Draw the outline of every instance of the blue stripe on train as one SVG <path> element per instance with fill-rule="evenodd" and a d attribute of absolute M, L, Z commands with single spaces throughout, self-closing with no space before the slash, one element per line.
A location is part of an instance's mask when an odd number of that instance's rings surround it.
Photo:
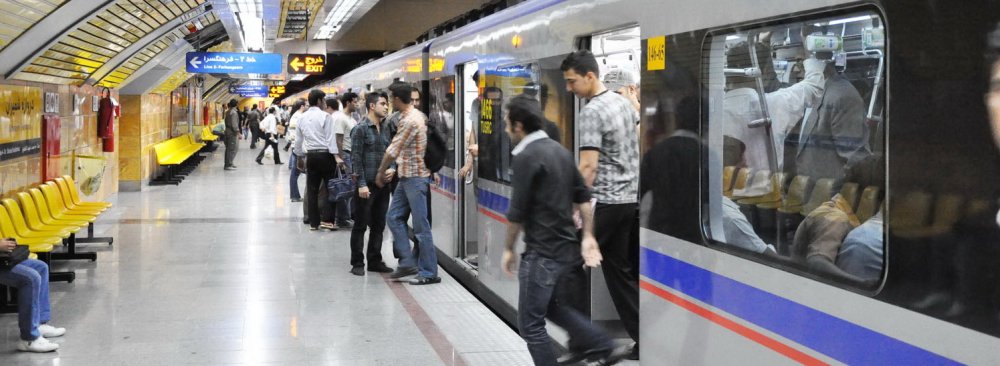
<path fill-rule="evenodd" d="M 899 340 L 817 310 L 646 248 L 642 248 L 641 274 L 659 283 L 809 348 L 847 364 L 960 364 L 951 360 Z"/>
<path fill-rule="evenodd" d="M 502 195 L 485 190 L 480 188 L 476 188 L 477 200 L 478 204 L 492 211 L 501 215 L 505 215 L 509 207 L 509 198 Z M 454 195 L 457 195 L 457 185 L 458 183 L 455 178 L 442 174 L 438 174 L 442 183 L 437 187 Z"/>

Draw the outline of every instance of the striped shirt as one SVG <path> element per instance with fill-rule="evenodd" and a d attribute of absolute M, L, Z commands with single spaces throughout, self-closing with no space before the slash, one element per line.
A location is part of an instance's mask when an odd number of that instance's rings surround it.
<path fill-rule="evenodd" d="M 638 199 L 639 157 L 639 142 L 635 127 L 640 117 L 628 99 L 614 92 L 607 91 L 590 99 L 580 113 L 578 121 L 581 150 L 595 150 L 599 152 L 596 178 L 593 184 L 593 197 L 603 204 L 619 204 L 636 203 Z"/>
<path fill-rule="evenodd" d="M 385 154 L 394 157 L 397 165 L 397 174 L 401 177 L 429 177 L 430 173 L 424 162 L 424 156 L 427 140 L 426 116 L 416 108 L 412 108 L 402 115 L 399 128 Z"/>

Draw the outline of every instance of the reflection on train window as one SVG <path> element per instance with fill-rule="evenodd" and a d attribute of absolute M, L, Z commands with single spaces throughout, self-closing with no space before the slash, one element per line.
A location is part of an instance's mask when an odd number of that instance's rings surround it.
<path fill-rule="evenodd" d="M 568 149 L 573 149 L 573 99 L 563 86 L 562 73 L 559 67 L 564 55 L 539 60 L 529 64 L 511 65 L 485 71 L 485 77 L 480 77 L 480 90 L 476 140 L 479 145 L 478 168 L 479 177 L 491 181 L 509 183 L 512 144 L 504 131 L 505 126 L 503 106 L 514 97 L 527 97 L 538 101 L 547 120 L 543 129 L 554 139 Z"/>
<path fill-rule="evenodd" d="M 874 288 L 883 277 L 884 245 L 883 197 L 885 190 L 884 137 L 885 42 L 884 24 L 876 13 L 866 12 L 834 17 L 818 18 L 738 32 L 713 34 L 705 40 L 709 113 L 702 114 L 709 171 L 707 220 L 709 241 L 737 253 L 743 253 L 861 288 Z"/>
<path fill-rule="evenodd" d="M 455 127 L 455 118 L 454 114 L 455 102 L 455 76 L 440 77 L 430 81 L 429 110 L 428 118 L 430 123 L 434 125 L 438 133 L 445 137 L 448 149 L 444 166 L 450 168 L 455 168 L 455 163 L 454 148 L 455 144 L 453 131 Z"/>

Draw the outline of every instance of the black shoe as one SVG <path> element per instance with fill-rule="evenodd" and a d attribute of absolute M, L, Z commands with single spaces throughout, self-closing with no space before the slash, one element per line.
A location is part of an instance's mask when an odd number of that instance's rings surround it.
<path fill-rule="evenodd" d="M 283 165 L 284 163 L 280 161 L 275 162 L 276 165 Z"/>
<path fill-rule="evenodd" d="M 256 162 L 256 163 L 260 165 L 263 165 L 261 160 L 259 159 L 258 159 L 254 161 Z"/>
<path fill-rule="evenodd" d="M 625 358 L 625 359 L 630 360 L 639 360 L 639 344 L 635 343 L 632 347 L 629 353 Z"/>
<path fill-rule="evenodd" d="M 413 279 L 409 281 L 409 284 L 414 285 L 421 285 L 436 284 L 441 282 L 441 277 L 426 277 L 418 276 Z"/>
<path fill-rule="evenodd" d="M 380 262 L 380 263 L 373 265 L 369 265 L 367 269 L 369 272 L 388 273 L 392 273 L 394 270 L 390 267 L 389 267 L 384 263 Z"/>
<path fill-rule="evenodd" d="M 348 220 L 343 222 L 338 222 L 337 225 L 340 228 L 352 228 L 353 226 L 353 221 Z"/>
<path fill-rule="evenodd" d="M 357 276 L 364 276 L 364 268 L 361 266 L 354 266 L 349 272 Z"/>
<path fill-rule="evenodd" d="M 391 273 L 390 278 L 396 279 L 417 274 L 419 270 L 415 267 L 398 267 L 395 271 Z"/>
<path fill-rule="evenodd" d="M 630 346 L 620 346 L 615 348 L 606 355 L 596 360 L 595 365 L 601 366 L 605 366 L 612 365 L 616 364 L 630 355 Z M 633 347 L 637 350 L 639 348 Z"/>

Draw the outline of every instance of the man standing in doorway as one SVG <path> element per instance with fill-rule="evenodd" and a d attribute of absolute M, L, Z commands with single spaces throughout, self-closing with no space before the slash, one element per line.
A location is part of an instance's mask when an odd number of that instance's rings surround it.
<path fill-rule="evenodd" d="M 360 276 L 364 274 L 365 257 L 364 248 L 364 236 L 366 229 L 370 229 L 367 251 L 368 271 L 387 273 L 393 270 L 382 261 L 381 251 L 383 235 L 390 198 L 389 187 L 380 187 L 375 184 L 375 179 L 386 149 L 392 141 L 384 120 L 388 112 L 387 95 L 373 92 L 366 96 L 368 114 L 354 129 L 351 136 L 353 173 L 357 179 L 358 190 L 354 198 L 353 210 L 356 218 L 351 234 L 351 273 Z"/>
<path fill-rule="evenodd" d="M 397 83 L 390 87 L 394 108 L 400 111 L 401 118 L 399 128 L 390 145 L 385 152 L 376 177 L 376 183 L 381 189 L 394 174 L 399 174 L 399 182 L 393 195 L 396 199 L 392 200 L 387 218 L 394 241 L 394 249 L 401 256 L 397 270 L 391 274 L 391 278 L 400 278 L 414 274 L 418 276 L 409 282 L 414 285 L 422 285 L 438 283 L 442 280 L 437 275 L 436 249 L 434 245 L 428 215 L 428 200 L 431 175 L 424 162 L 424 154 L 427 143 L 427 135 L 426 116 L 414 106 L 412 98 L 413 88 L 407 84 Z M 413 228 L 417 241 L 416 250 L 410 249 L 406 220 L 408 214 L 412 216 Z M 397 163 L 397 171 L 393 172 L 388 169 L 393 160 Z"/>
<path fill-rule="evenodd" d="M 638 246 L 630 234 L 636 215 L 638 196 L 638 178 L 640 154 L 635 126 L 639 119 L 639 114 L 626 97 L 608 90 L 599 78 L 599 67 L 595 57 L 589 50 L 579 50 L 566 57 L 561 66 L 568 91 L 587 102 L 578 119 L 580 142 L 579 170 L 587 185 L 591 187 L 597 203 L 594 207 L 595 234 L 604 258 L 603 272 L 608 289 L 625 329 L 636 344 L 629 359 L 638 359 L 639 337 L 638 250 L 633 250 L 632 246 Z"/>
<path fill-rule="evenodd" d="M 519 286 L 518 325 L 520 334 L 525 340 L 535 365 L 556 365 L 557 361 L 551 339 L 547 333 L 545 325 L 547 318 L 566 330 L 571 338 L 571 362 L 577 362 L 586 358 L 605 366 L 616 363 L 628 352 L 625 347 L 617 347 L 609 337 L 570 305 L 563 302 L 559 292 L 575 289 L 565 285 L 569 272 L 580 266 L 597 267 L 603 259 L 593 232 L 593 221 L 589 192 L 580 173 L 575 168 L 573 158 L 569 151 L 551 139 L 542 128 L 545 120 L 537 102 L 529 98 L 515 98 L 507 105 L 508 115 L 505 131 L 514 144 L 512 195 L 507 217 L 509 221 L 501 267 L 508 276 L 513 276 L 515 243 L 523 227 L 525 247 L 518 271 Z M 577 237 L 573 216 L 573 208 L 579 208 L 584 223 L 582 243 Z"/>
<path fill-rule="evenodd" d="M 320 222 L 320 206 L 326 202 L 320 202 L 318 195 L 321 187 L 325 190 L 325 182 L 332 178 L 336 164 L 335 155 L 339 152 L 333 135 L 333 118 L 323 110 L 325 93 L 320 90 L 313 89 L 308 95 L 309 109 L 303 113 L 296 130 L 295 153 L 306 156 L 307 170 L 306 203 L 309 207 L 308 211 L 310 230 L 318 230 Z"/>
<path fill-rule="evenodd" d="M 238 148 L 238 138 L 242 138 L 239 125 L 240 121 L 240 114 L 238 110 L 238 101 L 235 99 L 231 99 L 228 104 L 228 111 L 226 112 L 225 123 L 224 145 L 226 145 L 224 170 L 233 170 L 237 167 L 233 164 Z"/>

